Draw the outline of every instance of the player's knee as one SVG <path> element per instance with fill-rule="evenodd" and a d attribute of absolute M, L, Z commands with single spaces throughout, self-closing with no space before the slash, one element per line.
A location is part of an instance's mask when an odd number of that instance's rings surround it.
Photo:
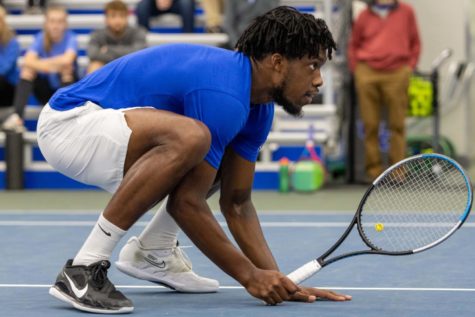
<path fill-rule="evenodd" d="M 169 195 L 167 205 L 167 210 L 173 218 L 180 217 L 187 217 L 186 213 L 190 212 L 194 212 L 199 209 L 200 209 L 202 204 L 206 202 L 206 197 L 195 194 L 197 193 L 192 193 L 181 191 L 176 191 L 178 192 L 173 192 Z"/>
<path fill-rule="evenodd" d="M 190 120 L 184 129 L 183 134 L 180 141 L 182 146 L 180 147 L 186 152 L 182 154 L 189 156 L 190 159 L 195 159 L 201 161 L 207 153 L 209 149 L 211 142 L 211 135 L 207 127 L 202 122 L 195 120 Z"/>

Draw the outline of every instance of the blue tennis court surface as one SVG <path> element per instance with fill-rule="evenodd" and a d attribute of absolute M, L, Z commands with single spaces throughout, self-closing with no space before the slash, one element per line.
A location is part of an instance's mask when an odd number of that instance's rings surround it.
<path fill-rule="evenodd" d="M 399 257 L 375 256 L 366 255 L 340 261 L 325 268 L 308 281 L 306 285 L 332 289 L 354 296 L 352 301 L 343 303 L 324 301 L 308 304 L 290 302 L 274 307 L 264 305 L 258 300 L 252 297 L 232 279 L 222 272 L 182 235 L 180 241 L 193 263 L 195 271 L 202 275 L 218 279 L 223 287 L 217 294 L 180 294 L 147 282 L 131 278 L 117 271 L 113 264 L 108 276 L 135 304 L 135 316 L 254 316 L 361 316 L 372 317 L 429 316 L 433 317 L 452 316 L 475 316 L 475 249 L 472 244 L 475 233 L 475 224 L 472 216 L 464 227 L 440 246 L 418 255 Z M 0 249 L 3 253 L 0 268 L 0 297 L 2 302 L 0 316 L 74 316 L 82 314 L 48 295 L 48 288 L 67 259 L 73 257 L 88 234 L 97 218 L 97 214 L 66 211 L 53 213 L 43 212 L 29 213 L 13 212 L 0 214 Z M 295 214 L 285 213 L 268 213 L 260 215 L 266 237 L 283 272 L 289 272 L 324 252 L 341 234 L 353 216 L 352 212 Z M 147 215 L 138 222 L 121 242 L 112 258 L 112 263 L 117 257 L 117 253 L 130 236 L 138 234 L 151 216 Z M 363 247 L 355 236 L 347 242 L 344 249 Z M 217 216 L 225 228 L 222 217 Z"/>

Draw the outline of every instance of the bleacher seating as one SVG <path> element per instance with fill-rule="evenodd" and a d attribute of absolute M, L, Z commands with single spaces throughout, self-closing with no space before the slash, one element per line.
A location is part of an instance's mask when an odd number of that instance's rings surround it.
<path fill-rule="evenodd" d="M 91 30 L 101 28 L 104 24 L 104 18 L 101 12 L 97 13 L 69 14 L 68 24 L 71 29 L 79 33 L 90 33 Z M 24 15 L 21 14 L 17 15 L 10 15 L 7 17 L 7 21 L 10 26 L 19 31 L 20 34 L 29 34 L 34 33 L 39 30 L 42 26 L 44 19 L 44 15 Z M 153 26 L 162 26 L 161 30 L 166 30 L 166 28 L 177 30 L 182 25 L 179 17 L 173 14 L 165 14 L 151 20 Z M 202 28 L 204 24 L 203 15 L 199 15 L 195 17 L 195 21 L 198 28 Z M 132 26 L 137 24 L 137 20 L 135 15 L 131 14 L 129 17 L 129 22 Z"/>
<path fill-rule="evenodd" d="M 276 106 L 272 130 L 269 135 L 267 141 L 262 148 L 260 160 L 261 168 L 266 167 L 266 169 L 276 169 L 278 163 L 273 159 L 272 154 L 281 147 L 288 146 L 303 145 L 309 139 L 315 143 L 328 149 L 334 147 L 337 142 L 338 134 L 338 124 L 337 119 L 336 106 L 332 104 L 320 105 L 307 105 L 304 109 L 305 114 L 303 118 L 296 118 L 289 115 L 280 107 Z"/>
<path fill-rule="evenodd" d="M 199 44 L 204 44 L 217 46 L 222 45 L 226 43 L 228 39 L 227 35 L 223 33 L 215 33 L 211 34 L 197 33 L 183 33 L 179 34 L 169 33 L 147 33 L 147 41 L 148 45 L 152 46 L 157 45 L 168 43 L 181 43 L 183 42 Z M 33 35 L 18 35 L 17 37 L 21 47 L 25 49 L 31 45 L 34 39 Z M 89 34 L 78 34 L 78 44 L 80 49 L 86 50 L 89 39 Z"/>
<path fill-rule="evenodd" d="M 337 141 L 336 105 L 317 105 L 305 107 L 305 119 L 294 120 L 279 107 L 276 108 L 276 114 L 274 124 L 267 143 L 263 146 L 260 159 L 256 167 L 255 188 L 274 188 L 276 183 L 278 164 L 273 158 L 273 153 L 280 148 L 287 146 L 302 146 L 309 137 L 309 129 L 314 129 L 311 137 L 316 144 L 323 148 L 331 148 Z M 67 6 L 69 13 L 69 25 L 72 30 L 79 31 L 78 40 L 81 53 L 79 59 L 80 66 L 86 67 L 88 60 L 85 52 L 91 31 L 104 26 L 102 10 L 107 0 L 50 0 L 49 4 L 57 4 Z M 37 146 L 36 133 L 31 131 L 24 133 L 25 151 L 26 188 L 88 188 L 76 182 L 71 181 L 55 172 L 44 160 Z M 179 27 L 180 20 L 175 15 L 165 15 L 153 22 L 162 25 L 164 32 L 148 32 L 147 39 L 149 46 L 171 43 L 184 42 L 219 46 L 227 43 L 227 34 L 186 33 L 166 32 L 168 28 L 172 29 Z M 22 15 L 21 12 L 25 5 L 25 0 L 7 0 L 3 2 L 11 13 L 7 18 L 8 23 L 18 31 L 18 39 L 23 50 L 32 44 L 35 32 L 41 29 L 44 17 L 40 15 Z M 305 12 L 314 12 L 323 0 L 281 0 L 282 4 L 295 6 Z M 32 123 L 33 131 L 41 106 L 29 106 L 26 110 L 26 121 Z M 198 9 L 195 17 L 198 27 L 203 25 L 203 13 L 198 0 Z M 124 0 L 132 11 L 139 0 Z M 0 131 L 0 149 L 5 145 L 5 134 Z M 0 161 L 0 175 L 5 172 L 5 163 Z M 136 19 L 132 13 L 129 18 L 131 24 L 136 24 Z M 0 176 L 0 189 L 6 185 Z"/>
<path fill-rule="evenodd" d="M 66 6 L 71 13 L 69 20 L 69 24 L 72 29 L 77 29 L 88 28 L 93 29 L 103 25 L 103 18 L 100 14 L 108 0 L 49 0 L 49 4 L 56 4 Z M 16 29 L 40 29 L 44 18 L 40 15 L 29 15 L 16 14 L 8 16 L 7 20 L 9 24 Z M 312 0 L 282 0 L 281 3 L 298 7 L 302 10 L 312 12 L 316 11 L 316 4 L 320 1 Z M 155 20 L 156 25 L 159 23 L 166 26 L 172 26 L 176 27 L 180 25 L 179 19 L 172 14 L 166 14 Z M 20 13 L 25 6 L 25 0 L 7 0 L 3 2 L 11 12 Z M 195 21 L 198 26 L 203 26 L 204 22 L 203 15 L 203 11 L 200 6 L 200 1 L 197 1 L 197 8 L 195 17 Z M 139 0 L 124 0 L 128 5 L 132 13 Z M 135 16 L 131 13 L 130 19 L 130 23 L 135 24 L 136 20 Z"/>
<path fill-rule="evenodd" d="M 52 4 L 62 5 L 69 8 L 74 9 L 90 9 L 88 10 L 97 9 L 102 9 L 109 0 L 49 0 L 49 3 Z M 282 0 L 281 3 L 286 5 L 301 6 L 314 6 L 320 1 L 316 0 Z M 4 0 L 5 5 L 9 8 L 23 9 L 25 5 L 25 0 Z M 123 0 L 131 9 L 135 8 L 136 4 L 141 0 Z M 196 2 L 200 5 L 200 0 Z"/>

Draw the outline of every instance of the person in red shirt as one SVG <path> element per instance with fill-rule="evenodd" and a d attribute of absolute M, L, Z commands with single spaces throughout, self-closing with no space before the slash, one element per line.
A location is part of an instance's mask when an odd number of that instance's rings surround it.
<path fill-rule="evenodd" d="M 372 0 L 370 4 L 357 18 L 354 24 L 348 47 L 348 54 L 349 66 L 354 75 L 360 113 L 363 122 L 365 133 L 365 166 L 368 180 L 372 181 L 383 171 L 383 167 L 378 138 L 382 106 L 388 107 L 388 122 L 390 133 L 389 163 L 393 164 L 404 158 L 406 152 L 405 129 L 405 116 L 408 103 L 408 88 L 410 75 L 417 65 L 421 46 L 415 14 L 411 6 L 396 0 Z"/>

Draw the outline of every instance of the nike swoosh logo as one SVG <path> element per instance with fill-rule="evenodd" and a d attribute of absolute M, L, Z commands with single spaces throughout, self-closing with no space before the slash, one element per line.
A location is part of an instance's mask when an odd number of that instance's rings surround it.
<path fill-rule="evenodd" d="M 98 225 L 102 232 L 108 236 L 111 236 L 111 233 L 104 230 L 100 225 L 99 223 Z"/>
<path fill-rule="evenodd" d="M 157 262 L 150 259 L 146 257 L 144 257 L 145 261 L 146 261 L 152 265 L 157 267 L 163 269 L 166 267 L 166 263 L 164 261 L 160 262 Z"/>
<path fill-rule="evenodd" d="M 86 286 L 84 288 L 80 289 L 77 288 L 75 284 L 69 276 L 65 273 L 64 274 L 65 276 L 69 282 L 71 286 L 71 288 L 73 292 L 77 298 L 82 298 L 86 293 L 88 289 L 88 285 L 86 283 Z"/>

